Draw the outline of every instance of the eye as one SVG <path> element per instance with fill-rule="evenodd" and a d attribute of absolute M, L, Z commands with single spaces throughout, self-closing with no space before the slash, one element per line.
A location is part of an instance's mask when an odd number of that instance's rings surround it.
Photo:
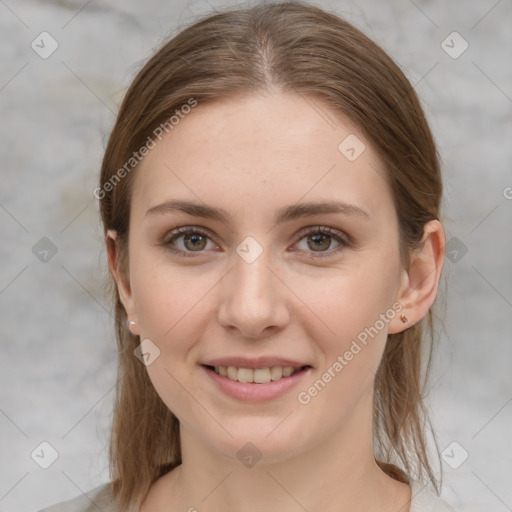
<path fill-rule="evenodd" d="M 338 253 L 346 247 L 350 246 L 350 242 L 347 235 L 335 229 L 325 226 L 316 226 L 312 228 L 307 228 L 299 233 L 301 239 L 298 244 L 299 246 L 304 239 L 305 241 L 305 248 L 303 243 L 301 250 L 314 253 L 314 256 L 319 258 L 332 256 Z M 333 240 L 338 244 L 334 250 L 330 250 Z"/>
<path fill-rule="evenodd" d="M 165 238 L 163 242 L 163 245 L 174 253 L 187 257 L 193 257 L 194 255 L 189 253 L 200 253 L 207 248 L 209 241 L 214 247 L 212 248 L 218 248 L 218 246 L 211 241 L 209 233 L 198 228 L 190 226 L 180 227 L 170 232 Z"/>
<path fill-rule="evenodd" d="M 305 246 L 298 248 L 302 251 L 312 253 L 315 258 L 329 257 L 338 253 L 343 249 L 351 245 L 349 237 L 342 232 L 326 226 L 315 226 L 306 228 L 299 232 L 300 240 L 296 245 L 300 245 L 305 239 Z M 175 229 L 168 234 L 163 241 L 163 245 L 172 252 L 180 256 L 189 257 L 194 257 L 194 253 L 200 254 L 206 249 L 219 249 L 218 245 L 213 242 L 208 232 L 199 228 L 191 226 L 183 226 Z M 333 250 L 329 250 L 332 245 L 334 239 L 337 245 Z"/>

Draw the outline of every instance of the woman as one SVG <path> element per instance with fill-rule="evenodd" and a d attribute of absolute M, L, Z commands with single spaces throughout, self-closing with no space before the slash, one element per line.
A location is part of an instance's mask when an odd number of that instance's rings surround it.
<path fill-rule="evenodd" d="M 120 366 L 110 450 L 112 481 L 77 499 L 51 507 L 47 511 L 208 511 L 227 510 L 388 511 L 453 510 L 434 495 L 439 486 L 438 473 L 430 464 L 425 435 L 427 420 L 422 398 L 432 339 L 432 309 L 443 268 L 445 239 L 439 213 L 442 185 L 436 146 L 414 90 L 396 64 L 361 32 L 336 16 L 313 6 L 289 2 L 226 11 L 201 19 L 165 44 L 140 71 L 126 94 L 106 150 L 97 190 L 114 287 Z"/>

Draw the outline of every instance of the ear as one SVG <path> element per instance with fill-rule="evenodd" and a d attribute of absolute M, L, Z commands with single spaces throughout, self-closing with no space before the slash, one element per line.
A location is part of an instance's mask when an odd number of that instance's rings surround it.
<path fill-rule="evenodd" d="M 409 269 L 403 269 L 401 282 L 396 299 L 401 304 L 403 308 L 390 323 L 388 332 L 392 334 L 400 332 L 415 324 L 425 317 L 436 298 L 445 257 L 445 235 L 441 223 L 437 220 L 433 220 L 425 224 L 423 234 L 421 247 L 411 252 Z M 402 322 L 401 315 L 405 315 L 407 322 Z"/>
<path fill-rule="evenodd" d="M 119 263 L 119 258 L 117 240 L 117 232 L 114 230 L 108 230 L 106 240 L 109 268 L 115 280 L 121 301 L 125 309 L 128 322 L 136 322 L 136 325 L 127 326 L 134 335 L 139 335 L 139 327 L 138 327 L 134 301 L 129 280 L 129 276 L 124 274 L 121 269 Z"/>

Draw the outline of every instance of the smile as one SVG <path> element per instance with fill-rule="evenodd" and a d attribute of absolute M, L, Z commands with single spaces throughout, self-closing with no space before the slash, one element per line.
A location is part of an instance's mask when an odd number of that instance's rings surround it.
<path fill-rule="evenodd" d="M 310 365 L 294 367 L 290 366 L 274 366 L 259 368 L 250 368 L 230 366 L 203 365 L 200 366 L 210 380 L 221 393 L 231 398 L 243 402 L 261 402 L 275 399 L 288 393 L 314 370 Z"/>
<path fill-rule="evenodd" d="M 294 374 L 306 368 L 306 366 L 298 367 L 285 366 L 285 367 L 278 366 L 263 368 L 259 368 L 255 369 L 231 366 L 227 367 L 223 366 L 217 366 L 213 367 L 209 366 L 208 368 L 213 369 L 217 374 L 225 377 L 230 380 L 245 383 L 252 383 L 263 384 L 289 377 Z"/>

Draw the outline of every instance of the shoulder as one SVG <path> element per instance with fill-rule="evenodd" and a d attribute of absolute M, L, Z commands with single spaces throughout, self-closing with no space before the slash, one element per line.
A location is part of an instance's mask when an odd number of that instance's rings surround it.
<path fill-rule="evenodd" d="M 103 512 L 117 512 L 110 494 L 110 483 L 106 483 L 90 490 L 70 500 L 58 503 L 39 511 L 40 512 L 96 512 L 100 510 Z"/>
<path fill-rule="evenodd" d="M 456 510 L 429 490 L 426 486 L 418 482 L 414 481 L 410 484 L 412 492 L 412 498 L 409 512 L 456 512 Z"/>

